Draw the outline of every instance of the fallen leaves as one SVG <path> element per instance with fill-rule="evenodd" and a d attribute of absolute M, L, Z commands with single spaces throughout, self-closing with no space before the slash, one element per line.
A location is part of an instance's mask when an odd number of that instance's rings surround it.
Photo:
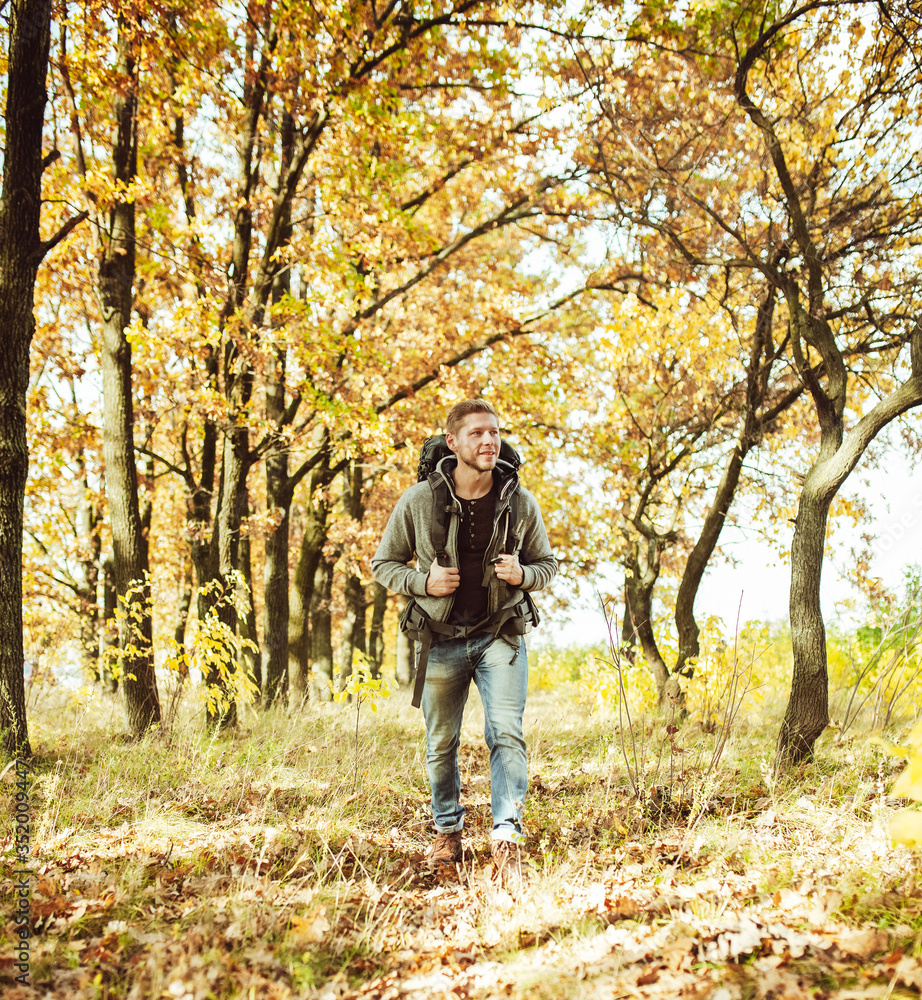
<path fill-rule="evenodd" d="M 304 916 L 292 915 L 287 939 L 296 947 L 304 948 L 310 945 L 322 942 L 327 936 L 331 928 L 325 909 L 321 908 L 310 912 Z"/>
<path fill-rule="evenodd" d="M 490 816 L 485 754 L 473 759 L 473 745 L 465 748 L 465 855 L 463 864 L 428 867 L 424 856 L 429 834 L 421 768 L 417 786 L 399 787 L 393 776 L 375 778 L 360 797 L 317 767 L 298 782 L 287 765 L 279 766 L 278 781 L 211 769 L 213 785 L 186 774 L 172 791 L 157 777 L 157 795 L 113 795 L 110 825 L 71 825 L 36 844 L 31 898 L 36 985 L 23 1000 L 90 1000 L 106 992 L 115 1000 L 262 996 L 287 1000 L 548 998 L 563 995 L 579 1000 L 624 997 L 672 1000 L 845 1000 L 850 996 L 899 998 L 922 987 L 922 971 L 911 946 L 922 915 L 922 890 L 909 855 L 887 842 L 888 807 L 880 795 L 859 813 L 802 786 L 755 809 L 762 787 L 731 781 L 712 795 L 713 810 L 689 831 L 684 813 L 638 818 L 626 788 L 569 760 L 535 775 L 528 816 L 533 879 L 513 895 L 490 882 Z M 13 887 L 0 873 L 0 898 Z M 75 813 L 94 814 L 83 801 Z"/>

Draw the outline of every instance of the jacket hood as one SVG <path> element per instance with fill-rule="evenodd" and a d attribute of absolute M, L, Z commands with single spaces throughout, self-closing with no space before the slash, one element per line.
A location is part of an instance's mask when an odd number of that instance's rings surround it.
<path fill-rule="evenodd" d="M 503 500 L 517 488 L 519 481 L 517 470 L 509 463 L 499 458 L 493 472 L 494 483 L 498 490 L 498 497 Z M 439 461 L 432 476 L 439 476 L 447 483 L 451 496 L 455 496 L 454 480 L 451 473 L 457 465 L 457 458 L 453 455 L 449 455 Z"/>

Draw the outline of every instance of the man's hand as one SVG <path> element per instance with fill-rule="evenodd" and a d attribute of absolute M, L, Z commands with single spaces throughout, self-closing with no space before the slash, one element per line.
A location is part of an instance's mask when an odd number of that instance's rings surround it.
<path fill-rule="evenodd" d="M 519 562 L 517 555 L 509 555 L 503 554 L 495 560 L 494 565 L 496 576 L 500 579 L 516 587 L 520 587 L 524 580 L 524 572 Z"/>
<path fill-rule="evenodd" d="M 426 583 L 426 593 L 431 596 L 447 596 L 453 593 L 460 585 L 460 570 L 456 567 L 445 567 L 434 561 L 431 566 Z"/>

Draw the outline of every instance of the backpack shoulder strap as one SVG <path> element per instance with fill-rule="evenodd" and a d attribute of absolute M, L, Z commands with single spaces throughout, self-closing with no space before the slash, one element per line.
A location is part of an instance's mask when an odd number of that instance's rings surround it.
<path fill-rule="evenodd" d="M 431 526 L 430 530 L 431 540 L 436 556 L 437 562 L 441 565 L 447 565 L 447 555 L 446 551 L 450 519 L 452 511 L 448 488 L 440 473 L 434 472 L 428 478 L 432 496 Z"/>

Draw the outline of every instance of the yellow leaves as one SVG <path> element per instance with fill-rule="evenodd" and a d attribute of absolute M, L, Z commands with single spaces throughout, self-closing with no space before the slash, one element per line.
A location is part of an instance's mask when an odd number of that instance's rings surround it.
<path fill-rule="evenodd" d="M 614 660 L 610 657 L 590 652 L 579 668 L 579 675 L 590 697 L 594 709 L 604 711 L 618 711 L 619 705 L 635 717 L 651 710 L 656 703 L 657 694 L 651 672 L 647 670 L 638 671 L 630 668 L 626 661 Z"/>
<path fill-rule="evenodd" d="M 871 516 L 866 504 L 860 497 L 840 494 L 834 500 L 830 508 L 830 518 L 848 518 L 856 525 L 868 521 Z"/>
<path fill-rule="evenodd" d="M 193 670 L 203 684 L 199 695 L 214 716 L 228 710 L 234 702 L 251 705 L 257 698 L 259 691 L 254 679 L 238 667 L 243 650 L 258 652 L 256 644 L 250 639 L 240 636 L 229 622 L 221 619 L 245 615 L 249 608 L 249 593 L 239 573 L 228 574 L 228 581 L 214 580 L 199 588 L 198 594 L 207 604 L 208 609 L 203 619 L 193 618 L 189 642 L 184 647 L 172 639 L 163 667 L 181 688 L 193 680 Z"/>
<path fill-rule="evenodd" d="M 922 845 L 922 812 L 910 810 L 901 810 L 891 818 L 889 827 L 891 840 L 896 844 L 902 844 L 914 848 Z"/>
<path fill-rule="evenodd" d="M 910 753 L 906 766 L 893 786 L 893 793 L 901 797 L 911 798 L 917 800 L 922 800 L 922 753 L 915 751 Z"/>
<path fill-rule="evenodd" d="M 174 640 L 172 640 L 170 649 L 164 661 L 163 667 L 168 673 L 183 677 L 188 675 L 191 662 L 190 654 Z"/>
<path fill-rule="evenodd" d="M 355 699 L 359 706 L 366 701 L 372 712 L 377 712 L 378 708 L 377 703 L 377 698 L 387 698 L 391 697 L 390 680 L 373 676 L 373 665 L 366 655 L 357 651 L 354 655 L 354 664 L 352 673 L 341 691 L 334 693 L 334 699 L 340 702 Z"/>
<path fill-rule="evenodd" d="M 922 722 L 918 722 L 909 735 L 907 747 L 887 747 L 892 755 L 907 758 L 907 764 L 893 785 L 892 794 L 922 802 Z M 922 812 L 915 810 L 903 810 L 892 816 L 890 824 L 890 835 L 894 843 L 900 843 L 914 848 L 922 845 Z"/>
<path fill-rule="evenodd" d="M 287 936 L 289 943 L 299 948 L 304 948 L 309 945 L 321 943 L 330 931 L 331 925 L 327 918 L 325 909 L 319 908 L 308 913 L 303 916 L 293 915 L 290 920 L 290 924 Z"/>
<path fill-rule="evenodd" d="M 152 655 L 151 634 L 151 618 L 152 610 L 150 576 L 145 572 L 144 577 L 133 582 L 119 598 L 115 614 L 120 636 L 120 645 L 107 647 L 105 654 L 107 667 L 115 680 L 137 680 L 136 676 L 131 671 L 131 665 L 141 659 Z"/>

